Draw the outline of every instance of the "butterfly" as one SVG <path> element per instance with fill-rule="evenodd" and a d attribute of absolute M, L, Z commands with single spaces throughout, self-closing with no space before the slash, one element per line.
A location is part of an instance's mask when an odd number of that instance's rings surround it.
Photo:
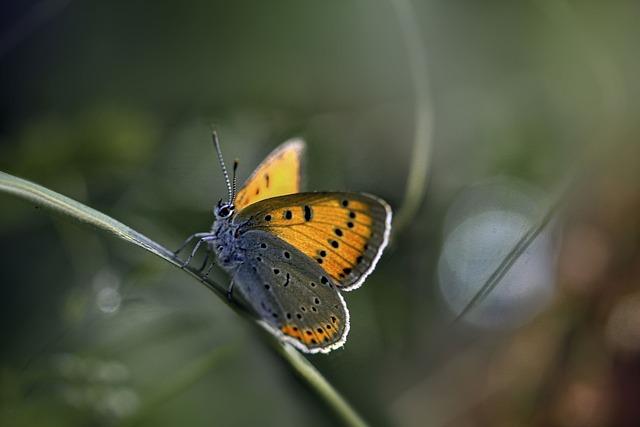
<path fill-rule="evenodd" d="M 234 163 L 232 184 L 223 159 L 217 134 L 213 131 L 213 141 L 228 191 L 228 202 L 219 201 L 213 210 L 215 218 L 210 231 L 191 235 L 175 255 L 194 239 L 199 239 L 183 265 L 188 265 L 202 243 L 209 253 L 215 253 L 217 264 L 229 273 L 232 279 L 228 292 L 229 299 L 238 295 L 254 313 L 262 325 L 279 338 L 308 353 L 326 353 L 343 345 L 349 331 L 349 313 L 341 292 L 357 289 L 374 269 L 388 241 L 392 214 L 388 203 L 374 196 L 362 193 L 336 192 L 301 192 L 301 172 L 305 143 L 300 139 L 292 139 L 279 146 L 264 160 L 236 193 L 236 173 L 238 162 Z"/>

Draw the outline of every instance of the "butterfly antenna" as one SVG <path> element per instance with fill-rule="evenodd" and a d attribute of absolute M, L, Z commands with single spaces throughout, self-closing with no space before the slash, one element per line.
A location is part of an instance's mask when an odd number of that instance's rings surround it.
<path fill-rule="evenodd" d="M 233 192 L 229 177 L 224 161 L 221 151 L 220 145 L 217 133 L 216 131 L 212 131 L 212 136 L 214 144 L 218 158 L 224 177 L 226 186 L 227 186 L 229 197 L 230 204 L 233 200 L 232 198 L 233 196 Z"/>
<path fill-rule="evenodd" d="M 233 203 L 235 199 L 237 193 L 237 189 L 236 182 L 237 184 L 236 178 L 236 174 L 238 167 L 239 162 L 238 159 L 235 159 L 233 167 L 232 186 L 232 192 L 231 203 Z"/>

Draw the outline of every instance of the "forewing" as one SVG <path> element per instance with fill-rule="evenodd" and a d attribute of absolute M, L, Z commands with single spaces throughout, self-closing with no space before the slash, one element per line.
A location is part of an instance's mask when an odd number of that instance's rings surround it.
<path fill-rule="evenodd" d="M 358 193 L 326 192 L 300 193 L 264 200 L 254 204 L 239 212 L 234 220 L 237 224 L 243 224 L 240 230 L 261 230 L 271 233 L 297 249 L 325 271 L 338 285 L 343 290 L 350 290 L 359 287 L 367 276 L 374 268 L 387 242 L 390 229 L 391 213 L 390 207 L 382 200 L 370 195 Z"/>
<path fill-rule="evenodd" d="M 306 144 L 301 139 L 292 139 L 282 144 L 277 148 L 261 163 L 247 180 L 237 194 L 234 205 L 238 211 L 249 205 L 268 198 L 300 192 L 301 180 L 302 159 Z"/>
<path fill-rule="evenodd" d="M 345 342 L 349 327 L 349 315 L 345 304 L 334 283 L 320 267 L 287 243 L 264 231 L 254 230 L 243 234 L 241 239 L 247 258 L 234 275 L 234 292 L 238 291 L 260 317 L 267 328 L 281 338 L 306 352 L 326 352 L 339 347 Z"/>

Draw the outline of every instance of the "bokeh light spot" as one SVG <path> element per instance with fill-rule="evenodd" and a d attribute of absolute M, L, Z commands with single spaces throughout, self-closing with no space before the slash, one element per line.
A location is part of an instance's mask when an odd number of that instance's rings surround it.
<path fill-rule="evenodd" d="M 460 197 L 450 213 L 455 220 L 449 222 L 449 231 L 445 238 L 438 265 L 438 277 L 440 289 L 447 304 L 454 313 L 460 313 L 526 232 L 532 227 L 539 211 L 534 198 L 526 193 L 526 187 L 501 183 L 474 187 Z M 529 320 L 547 305 L 553 293 L 554 286 L 552 241 L 549 233 L 543 231 L 518 258 L 497 285 L 483 301 L 465 316 L 465 321 L 478 326 L 495 329 L 507 329 L 521 325 Z"/>

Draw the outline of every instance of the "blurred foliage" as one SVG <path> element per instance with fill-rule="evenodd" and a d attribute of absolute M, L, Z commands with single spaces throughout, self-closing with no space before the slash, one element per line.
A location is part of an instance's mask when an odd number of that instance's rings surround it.
<path fill-rule="evenodd" d="M 639 4 L 630 0 L 567 2 L 477 2 L 413 1 L 426 50 L 435 119 L 433 156 L 427 197 L 409 229 L 399 235 L 363 288 L 347 295 L 353 326 L 344 349 L 310 359 L 370 422 L 377 425 L 514 426 L 636 426 L 640 391 L 640 256 L 639 96 L 637 47 Z M 210 227 L 212 206 L 225 192 L 209 139 L 209 125 L 217 126 L 227 159 L 239 158 L 242 178 L 278 143 L 295 134 L 308 140 L 307 188 L 374 192 L 399 208 L 410 162 L 413 136 L 413 89 L 401 30 L 390 3 L 381 1 L 175 2 L 30 0 L 0 5 L 0 170 L 30 179 L 103 211 L 170 247 L 177 247 L 187 235 Z M 205 289 L 141 251 L 11 197 L 0 195 L 0 221 L 3 346 L 0 350 L 0 425 L 330 425 L 336 420 L 226 306 Z M 452 325 L 453 314 L 439 290 L 438 262 L 459 198 L 495 177 L 534 188 L 541 212 L 567 178 L 574 177 L 560 213 L 547 231 L 553 240 L 554 296 L 536 315 L 520 323 L 487 327 L 468 321 Z M 470 262 L 488 269 L 497 255 L 488 251 Z M 499 202 L 492 209 L 510 208 Z"/>

